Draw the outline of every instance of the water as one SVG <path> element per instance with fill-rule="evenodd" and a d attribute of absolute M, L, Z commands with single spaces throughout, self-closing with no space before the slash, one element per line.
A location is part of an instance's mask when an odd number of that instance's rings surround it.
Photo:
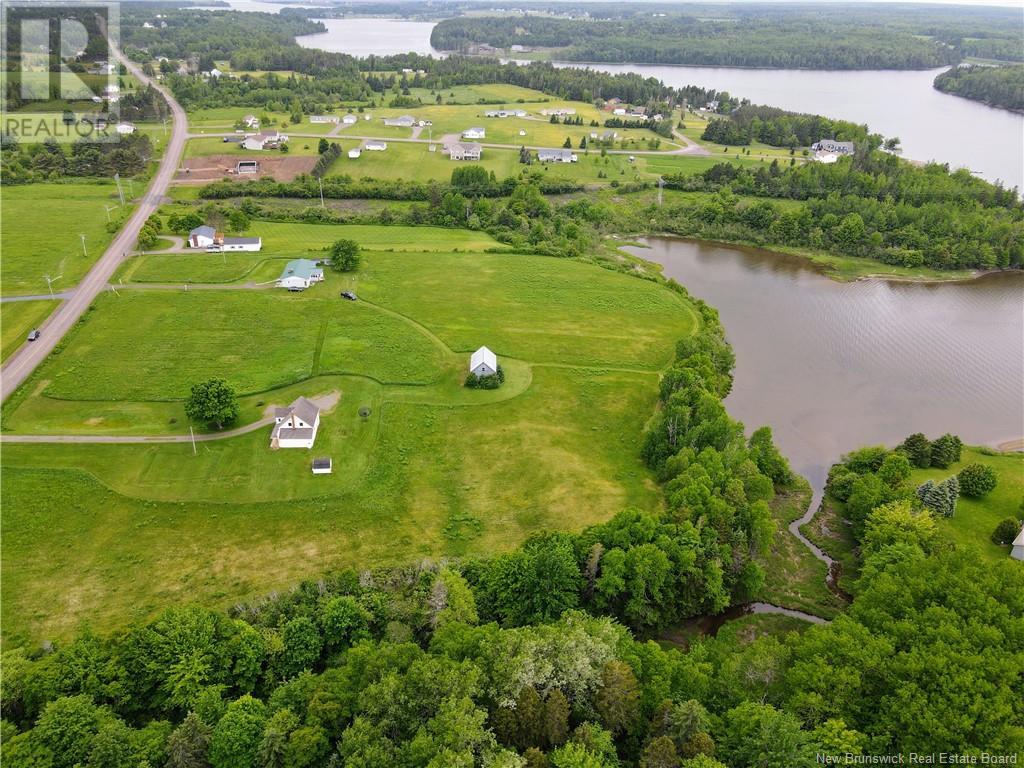
<path fill-rule="evenodd" d="M 824 71 L 594 64 L 593 68 L 614 73 L 631 72 L 662 80 L 669 86 L 698 85 L 749 98 L 752 102 L 867 124 L 872 132 L 900 137 L 906 158 L 924 161 L 933 160 L 967 168 L 991 182 L 1002 180 L 1005 186 L 1024 189 L 1024 116 L 937 91 L 931 83 L 942 69 L 919 71 Z M 560 62 L 557 66 L 581 66 L 577 63 Z"/>
<path fill-rule="evenodd" d="M 632 253 L 663 265 L 665 273 L 717 308 L 737 360 L 733 390 L 725 402 L 731 415 L 744 422 L 749 431 L 766 423 L 771 426 L 780 449 L 820 493 L 830 464 L 851 449 L 870 444 L 894 444 L 918 430 L 932 437 L 951 431 L 970 444 L 997 444 L 1024 436 L 1024 273 L 1003 273 L 959 283 L 913 283 L 870 280 L 842 283 L 826 278 L 804 260 L 753 249 L 665 238 L 646 238 L 649 248 L 628 248 Z"/>
<path fill-rule="evenodd" d="M 435 23 L 393 19 L 367 18 L 346 18 L 342 19 L 318 19 L 328 28 L 326 33 L 298 36 L 295 42 L 304 47 L 344 53 L 359 57 L 408 53 L 439 54 L 430 46 L 430 35 Z"/>
<path fill-rule="evenodd" d="M 906 158 L 923 161 L 935 160 L 971 170 L 990 181 L 1002 180 L 1006 186 L 1024 188 L 1024 116 L 939 92 L 931 84 L 939 70 L 913 71 L 827 71 L 595 64 L 594 68 L 615 73 L 632 72 L 662 80 L 673 87 L 690 84 L 722 90 L 765 104 L 868 124 L 872 131 L 901 138 Z M 436 54 L 429 41 L 432 22 L 372 19 L 327 19 L 328 33 L 298 37 L 300 45 L 360 56 L 411 52 Z M 268 5 L 250 0 L 231 0 L 235 6 Z M 576 62 L 556 62 L 556 66 L 586 66 Z"/>

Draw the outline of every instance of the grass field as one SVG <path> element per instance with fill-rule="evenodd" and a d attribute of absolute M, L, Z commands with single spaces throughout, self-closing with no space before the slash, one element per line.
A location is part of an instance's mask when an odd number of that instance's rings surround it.
<path fill-rule="evenodd" d="M 3 210 L 0 232 L 3 244 L 3 257 L 0 269 L 0 289 L 4 295 L 46 294 L 48 289 L 45 275 L 61 279 L 53 282 L 54 291 L 60 291 L 77 283 L 104 251 L 113 237 L 107 230 L 107 220 L 104 208 L 118 203 L 116 187 L 111 183 L 73 184 L 36 184 L 13 186 L 0 186 L 0 204 Z M 127 216 L 128 208 L 111 211 L 113 217 Z M 86 254 L 82 250 L 81 234 L 85 234 Z"/>
<path fill-rule="evenodd" d="M 220 137 L 190 138 L 185 145 L 184 159 L 214 155 L 236 155 L 240 157 L 257 158 L 269 154 L 278 155 L 317 156 L 318 139 L 307 137 L 291 137 L 288 143 L 289 152 L 285 155 L 277 150 L 254 151 L 243 149 L 239 143 L 225 142 Z"/>
<path fill-rule="evenodd" d="M 396 251 L 368 251 L 358 275 L 335 275 L 303 294 L 266 290 L 129 290 L 104 295 L 68 340 L 4 409 L 7 430 L 109 434 L 188 433 L 180 399 L 194 380 L 216 373 L 243 390 L 241 423 L 256 421 L 270 406 L 336 390 L 341 400 L 323 419 L 314 454 L 333 456 L 335 471 L 327 477 L 309 474 L 309 451 L 269 451 L 268 428 L 225 440 L 198 443 L 133 445 L 4 445 L 5 520 L 2 560 L 5 638 L 13 642 L 68 636 L 87 616 L 97 628 L 117 626 L 181 599 L 223 604 L 276 589 L 333 567 L 505 550 L 540 528 L 577 529 L 628 506 L 656 508 L 661 494 L 638 456 L 643 424 L 656 405 L 658 372 L 671 358 L 675 340 L 695 330 L 696 317 L 683 298 L 655 284 L 577 262 L 532 256 L 481 253 L 478 233 L 372 228 L 364 235 Z M 508 379 L 499 391 L 468 390 L 461 386 L 469 351 L 486 343 L 498 352 Z M 329 242 L 333 227 L 295 225 L 306 232 L 263 232 L 268 241 Z M 336 298 L 343 286 L 357 289 L 361 302 Z"/>
<path fill-rule="evenodd" d="M 39 300 L 41 301 L 27 301 L 7 302 L 0 305 L 0 361 L 4 361 L 20 347 L 25 341 L 28 333 L 39 326 L 57 306 L 58 301 Z"/>

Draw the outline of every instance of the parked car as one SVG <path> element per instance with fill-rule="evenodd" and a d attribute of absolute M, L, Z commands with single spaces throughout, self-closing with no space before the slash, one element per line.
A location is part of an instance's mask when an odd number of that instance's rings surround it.
<path fill-rule="evenodd" d="M 27 339 L 29 342 L 33 342 L 39 338 L 41 334 L 38 329 L 33 329 L 28 335 Z"/>
<path fill-rule="evenodd" d="M 356 294 L 350 291 L 342 291 L 340 295 L 343 298 L 353 301 L 357 300 Z"/>

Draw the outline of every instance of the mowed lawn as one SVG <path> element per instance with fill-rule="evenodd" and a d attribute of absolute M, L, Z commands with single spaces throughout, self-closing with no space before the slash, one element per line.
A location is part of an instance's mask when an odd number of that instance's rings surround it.
<path fill-rule="evenodd" d="M 976 548 L 984 557 L 991 559 L 1005 559 L 1010 548 L 991 543 L 990 536 L 999 522 L 1008 517 L 1024 517 L 1021 505 L 1024 500 L 1024 454 L 1016 453 L 995 454 L 966 447 L 962 453 L 961 462 L 946 469 L 913 470 L 912 481 L 916 486 L 928 479 L 938 482 L 953 474 L 957 474 L 965 465 L 976 462 L 993 468 L 998 474 L 998 484 L 994 490 L 981 499 L 972 499 L 962 495 L 958 501 L 956 514 L 951 518 L 937 518 L 938 528 L 959 545 Z"/>
<path fill-rule="evenodd" d="M 269 451 L 269 428 L 222 441 L 157 445 L 5 445 L 3 481 L 6 502 L 2 561 L 5 639 L 17 642 L 66 637 L 87 619 L 97 628 L 112 628 L 181 600 L 225 605 L 336 567 L 508 550 L 538 529 L 577 529 L 629 506 L 652 508 L 659 504 L 658 489 L 638 457 L 644 424 L 656 406 L 658 373 L 671 357 L 675 341 L 696 329 L 689 303 L 662 286 L 574 261 L 504 254 L 368 251 L 362 271 L 353 277 L 330 274 L 326 283 L 302 294 L 241 290 L 125 290 L 102 298 L 67 344 L 26 387 L 46 393 L 25 395 L 6 412 L 8 429 L 21 432 L 58 413 L 88 433 L 87 416 L 163 420 L 167 432 L 183 434 L 180 400 L 190 383 L 209 375 L 223 375 L 244 391 L 286 385 L 245 397 L 242 421 L 253 421 L 269 406 L 334 391 L 341 395 L 337 407 L 324 414 L 314 454 L 333 457 L 333 475 L 311 476 L 308 451 Z M 501 357 L 509 378 L 499 391 L 472 391 L 461 387 L 470 348 L 490 344 Z M 354 286 L 366 300 L 348 303 L 336 297 L 343 286 Z"/>
<path fill-rule="evenodd" d="M 26 343 L 27 334 L 41 324 L 57 306 L 58 301 L 41 300 L 37 301 L 19 301 L 0 304 L 0 361 L 4 361 L 19 348 L 22 344 Z"/>
<path fill-rule="evenodd" d="M 5 295 L 48 294 L 46 275 L 55 278 L 52 289 L 59 291 L 74 286 L 102 254 L 113 237 L 107 230 L 107 215 L 104 208 L 118 204 L 117 190 L 113 183 L 81 184 L 43 184 L 0 186 L 0 205 L 4 214 L 0 218 L 0 237 L 3 243 L 2 260 L 0 264 L 0 290 Z M 127 215 L 129 209 L 117 207 L 110 215 L 119 218 Z M 85 234 L 86 253 L 83 254 L 81 235 Z"/>

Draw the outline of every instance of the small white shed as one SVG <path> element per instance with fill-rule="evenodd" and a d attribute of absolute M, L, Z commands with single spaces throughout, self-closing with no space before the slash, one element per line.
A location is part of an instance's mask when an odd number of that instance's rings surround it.
<path fill-rule="evenodd" d="M 497 374 L 498 366 L 497 358 L 494 352 L 485 346 L 482 346 L 472 354 L 469 367 L 470 372 L 481 378 L 491 376 Z"/>

